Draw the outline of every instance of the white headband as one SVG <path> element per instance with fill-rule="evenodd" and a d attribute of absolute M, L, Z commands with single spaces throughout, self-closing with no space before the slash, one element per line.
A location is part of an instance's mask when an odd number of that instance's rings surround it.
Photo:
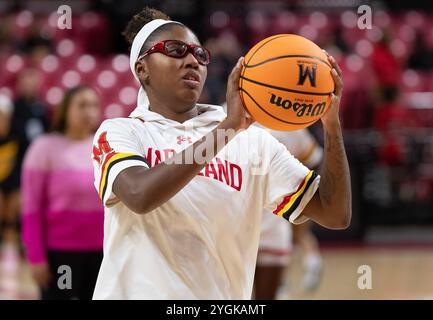
<path fill-rule="evenodd" d="M 134 39 L 131 47 L 130 58 L 130 68 L 135 78 L 139 83 L 139 79 L 135 71 L 135 64 L 139 57 L 140 52 L 143 45 L 150 35 L 157 29 L 163 25 L 171 23 L 175 23 L 180 25 L 184 25 L 182 23 L 175 21 L 159 19 L 155 19 L 145 24 L 137 34 Z M 141 86 L 138 94 L 137 101 L 137 107 L 144 107 L 148 108 L 149 101 L 147 95 L 142 86 Z"/>

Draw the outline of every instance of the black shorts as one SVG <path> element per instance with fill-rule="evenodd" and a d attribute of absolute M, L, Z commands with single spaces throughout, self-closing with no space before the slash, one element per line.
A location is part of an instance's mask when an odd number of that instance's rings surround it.
<path fill-rule="evenodd" d="M 41 290 L 41 298 L 44 300 L 70 300 L 74 299 L 85 300 L 91 300 L 102 260 L 103 255 L 102 251 L 77 252 L 71 251 L 54 251 L 50 250 L 48 253 L 48 261 L 51 273 L 53 277 L 48 290 Z M 64 288 L 67 283 L 64 279 L 68 272 L 62 265 L 69 267 L 71 278 L 71 288 Z M 63 289 L 59 287 L 59 283 L 63 284 Z"/>
<path fill-rule="evenodd" d="M 0 181 L 0 192 L 1 192 L 7 195 L 16 191 L 19 191 L 20 187 L 21 173 L 20 167 L 17 165 L 11 172 L 9 176 L 5 179 L 2 181 Z"/>
<path fill-rule="evenodd" d="M 14 175 L 16 176 L 11 176 L 9 177 L 5 180 L 1 182 L 0 183 L 0 192 L 6 195 L 7 195 L 20 190 L 20 179 L 19 175 Z"/>

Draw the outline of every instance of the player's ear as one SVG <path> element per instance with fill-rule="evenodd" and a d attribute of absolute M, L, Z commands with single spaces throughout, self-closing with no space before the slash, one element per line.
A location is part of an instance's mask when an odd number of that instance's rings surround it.
<path fill-rule="evenodd" d="M 147 84 L 149 81 L 149 76 L 148 69 L 144 60 L 142 59 L 135 63 L 135 71 L 137 75 L 140 80 L 140 82 L 145 83 Z"/>

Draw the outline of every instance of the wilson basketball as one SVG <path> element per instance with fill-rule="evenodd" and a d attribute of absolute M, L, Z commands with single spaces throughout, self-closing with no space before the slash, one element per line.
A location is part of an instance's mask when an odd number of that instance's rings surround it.
<path fill-rule="evenodd" d="M 286 131 L 298 130 L 309 126 L 318 120 L 329 108 L 331 100 L 331 94 L 334 90 L 334 82 L 330 72 L 332 68 L 325 54 L 320 47 L 311 41 L 301 36 L 290 34 L 281 34 L 264 39 L 253 47 L 245 56 L 241 72 L 240 83 L 240 93 L 245 106 L 257 122 L 271 129 Z"/>

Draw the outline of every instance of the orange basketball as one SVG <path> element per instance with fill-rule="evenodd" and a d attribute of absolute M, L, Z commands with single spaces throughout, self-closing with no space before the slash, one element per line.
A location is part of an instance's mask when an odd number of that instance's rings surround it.
<path fill-rule="evenodd" d="M 334 82 L 330 72 L 332 68 L 325 53 L 315 43 L 301 36 L 290 34 L 279 34 L 265 39 L 254 46 L 247 54 L 244 59 L 240 79 L 240 93 L 245 106 L 256 121 L 268 128 L 283 131 L 298 130 L 309 126 L 319 119 L 326 112 L 330 105 L 330 96 L 334 89 Z"/>

